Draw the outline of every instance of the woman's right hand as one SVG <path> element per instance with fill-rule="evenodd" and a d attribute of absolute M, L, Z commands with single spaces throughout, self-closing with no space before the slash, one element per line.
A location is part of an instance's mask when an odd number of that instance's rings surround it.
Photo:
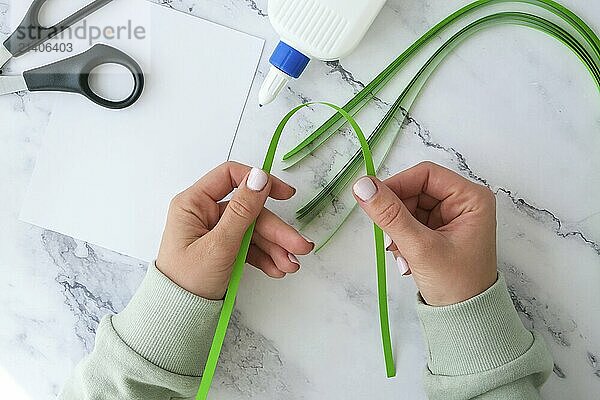
<path fill-rule="evenodd" d="M 442 306 L 458 303 L 478 295 L 494 284 L 497 278 L 496 241 L 496 221 L 495 198 L 492 192 L 486 187 L 470 182 L 452 171 L 430 162 L 423 162 L 382 182 L 375 178 L 363 177 L 356 182 L 353 189 L 357 202 L 369 216 L 394 241 L 390 248 L 397 258 L 402 257 L 406 260 L 421 294 L 426 303 L 433 306 Z"/>

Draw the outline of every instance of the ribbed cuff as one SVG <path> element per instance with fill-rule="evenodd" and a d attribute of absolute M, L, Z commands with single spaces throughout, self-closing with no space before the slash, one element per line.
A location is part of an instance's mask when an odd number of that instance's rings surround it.
<path fill-rule="evenodd" d="M 181 288 L 164 275 L 151 263 L 141 285 L 126 308 L 120 313 L 112 317 L 112 323 L 116 331 L 123 341 L 137 353 L 150 362 L 170 372 L 182 375 L 197 376 L 201 374 L 212 340 L 223 302 L 208 300 L 195 295 Z"/>
<path fill-rule="evenodd" d="M 417 309 L 424 331 L 429 350 L 428 369 L 435 375 L 458 376 L 491 370 L 516 359 L 525 353 L 533 343 L 533 335 L 524 326 L 519 318 L 508 293 L 504 277 L 500 273 L 497 281 L 493 286 L 479 295 L 460 303 L 442 307 L 427 306 L 419 296 Z"/>

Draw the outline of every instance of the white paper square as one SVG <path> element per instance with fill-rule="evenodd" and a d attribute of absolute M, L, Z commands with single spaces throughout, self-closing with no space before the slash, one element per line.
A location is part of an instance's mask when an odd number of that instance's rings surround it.
<path fill-rule="evenodd" d="M 45 144 L 38 158 L 20 217 L 24 221 L 147 261 L 152 260 L 156 255 L 170 199 L 216 165 L 226 160 L 242 113 L 264 44 L 261 39 L 141 0 L 130 0 L 143 13 L 152 16 L 148 42 L 138 45 L 132 40 L 114 41 L 107 43 L 123 50 L 137 60 L 147 72 L 145 93 L 132 108 L 121 111 L 106 110 L 77 95 L 55 94 L 56 104 L 46 133 Z M 88 18 L 88 24 L 101 24 L 105 21 L 123 20 L 119 0 Z"/>

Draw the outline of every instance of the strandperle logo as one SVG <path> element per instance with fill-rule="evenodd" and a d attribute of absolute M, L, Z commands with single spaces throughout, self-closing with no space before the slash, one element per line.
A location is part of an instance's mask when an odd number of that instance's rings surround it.
<path fill-rule="evenodd" d="M 87 40 L 90 46 L 97 40 L 144 40 L 147 36 L 147 32 L 145 27 L 140 25 L 134 25 L 133 20 L 128 20 L 127 24 L 114 26 L 109 25 L 103 26 L 89 25 L 85 19 L 82 24 L 76 27 L 72 27 L 63 30 L 60 25 L 48 28 L 44 28 L 32 26 L 28 27 L 19 27 L 16 31 L 18 39 L 23 40 L 27 39 L 34 40 L 38 40 L 43 37 L 46 37 L 48 29 L 53 30 L 50 35 L 55 38 L 63 40 Z"/>

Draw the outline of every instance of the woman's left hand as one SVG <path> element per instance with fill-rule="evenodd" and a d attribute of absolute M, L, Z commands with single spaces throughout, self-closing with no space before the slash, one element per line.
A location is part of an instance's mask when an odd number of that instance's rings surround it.
<path fill-rule="evenodd" d="M 287 200 L 294 195 L 295 189 L 278 179 L 267 174 L 261 170 L 233 162 L 227 162 L 211 171 L 188 189 L 176 196 L 171 203 L 156 265 L 160 271 L 181 287 L 199 296 L 209 299 L 222 299 L 225 294 L 232 268 L 244 234 L 253 221 L 257 221 L 247 260 L 270 277 L 283 278 L 286 274 L 297 272 L 300 266 L 296 256 L 308 254 L 314 248 L 314 244 L 307 240 L 294 229 L 264 207 L 267 197 L 279 200 Z M 229 202 L 221 200 L 237 188 Z"/>

